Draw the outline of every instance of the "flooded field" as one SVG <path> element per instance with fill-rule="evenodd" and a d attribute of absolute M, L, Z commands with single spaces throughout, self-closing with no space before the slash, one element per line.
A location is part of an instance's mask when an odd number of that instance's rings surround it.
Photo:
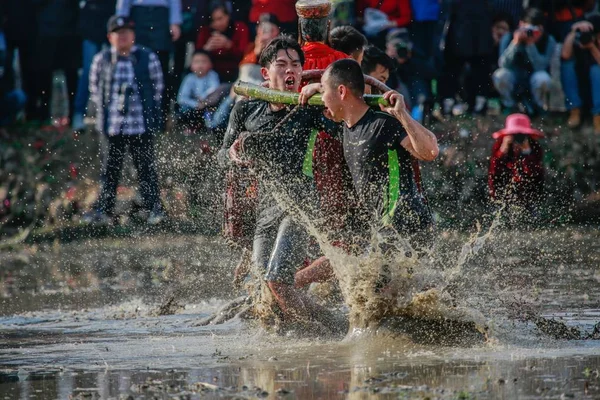
<path fill-rule="evenodd" d="M 600 342 L 596 340 L 557 340 L 540 332 L 533 323 L 522 320 L 522 313 L 531 311 L 591 334 L 600 318 L 600 234 L 597 228 L 567 228 L 545 231 L 498 232 L 455 273 L 456 285 L 462 293 L 461 304 L 481 314 L 490 330 L 488 343 L 468 348 L 422 345 L 401 336 L 369 335 L 343 341 L 273 335 L 251 321 L 235 319 L 221 325 L 198 326 L 198 322 L 237 295 L 231 285 L 232 271 L 240 255 L 216 238 L 187 235 L 160 235 L 46 244 L 0 253 L 0 399 L 113 398 L 133 399 L 208 398 L 304 398 L 321 399 L 414 398 L 468 399 L 600 399 Z M 463 234 L 444 232 L 440 240 L 440 268 L 452 268 L 468 238 Z M 177 299 L 166 315 L 159 308 L 171 295 Z"/>

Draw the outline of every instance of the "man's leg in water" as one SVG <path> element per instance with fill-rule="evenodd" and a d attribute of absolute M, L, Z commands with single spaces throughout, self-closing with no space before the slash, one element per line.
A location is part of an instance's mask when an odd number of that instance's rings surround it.
<path fill-rule="evenodd" d="M 253 241 L 251 261 L 254 266 L 259 269 L 257 272 L 261 278 L 267 270 L 269 264 L 269 260 L 274 247 L 278 230 L 283 216 L 283 212 L 278 206 L 271 206 L 260 211 L 257 217 L 256 227 Z"/>
<path fill-rule="evenodd" d="M 326 282 L 332 280 L 335 276 L 332 266 L 327 257 L 323 256 L 312 262 L 308 267 L 302 269 L 295 274 L 295 287 L 298 288 L 306 287 L 312 283 L 319 282 Z"/>
<path fill-rule="evenodd" d="M 333 325 L 334 319 L 329 311 L 314 302 L 302 292 L 294 287 L 295 273 L 307 255 L 309 240 L 308 235 L 303 227 L 293 221 L 290 217 L 286 217 L 279 227 L 277 238 L 270 261 L 266 279 L 269 287 L 283 312 L 287 315 L 293 317 L 303 317 L 320 322 L 329 326 Z"/>

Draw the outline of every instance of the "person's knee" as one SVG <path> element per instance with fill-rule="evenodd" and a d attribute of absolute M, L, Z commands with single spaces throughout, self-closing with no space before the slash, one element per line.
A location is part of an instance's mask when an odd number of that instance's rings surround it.
<path fill-rule="evenodd" d="M 544 71 L 539 71 L 532 74 L 530 78 L 530 85 L 533 90 L 543 90 L 545 91 L 549 89 L 551 84 L 552 80 L 548 72 Z"/>
<path fill-rule="evenodd" d="M 590 74 L 591 82 L 600 82 L 600 66 L 599 64 L 595 64 L 590 67 Z"/>
<path fill-rule="evenodd" d="M 511 90 L 514 86 L 514 79 L 515 81 L 514 75 L 509 69 L 503 68 L 499 68 L 493 73 L 492 77 L 494 85 L 498 91 L 507 90 Z"/>

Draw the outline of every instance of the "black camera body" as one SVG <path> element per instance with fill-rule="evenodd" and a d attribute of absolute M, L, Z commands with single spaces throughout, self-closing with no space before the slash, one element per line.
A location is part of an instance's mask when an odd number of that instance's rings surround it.
<path fill-rule="evenodd" d="M 409 55 L 410 47 L 411 46 L 407 43 L 402 41 L 400 41 L 395 44 L 395 48 L 397 56 L 400 59 L 407 59 Z"/>
<path fill-rule="evenodd" d="M 580 44 L 582 45 L 586 45 L 590 44 L 593 40 L 593 37 L 592 32 L 586 31 L 587 32 L 582 32 L 578 29 L 577 31 L 576 29 L 575 41 Z"/>

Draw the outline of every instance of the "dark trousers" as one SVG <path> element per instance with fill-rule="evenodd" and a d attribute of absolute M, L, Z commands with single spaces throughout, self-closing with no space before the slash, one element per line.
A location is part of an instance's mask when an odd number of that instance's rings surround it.
<path fill-rule="evenodd" d="M 77 89 L 78 77 L 78 71 L 81 60 L 81 42 L 79 38 L 75 36 L 47 37 L 43 36 L 39 36 L 36 41 L 35 53 L 37 61 L 32 64 L 32 73 L 35 74 L 34 81 L 30 96 L 34 110 L 31 120 L 46 121 L 51 117 L 50 108 L 52 98 L 53 80 L 53 73 L 55 70 L 62 69 L 65 75 L 67 88 L 68 116 L 72 118 L 75 95 Z"/>
<path fill-rule="evenodd" d="M 6 36 L 7 53 L 5 70 L 6 72 L 4 79 L 6 79 L 7 85 L 6 90 L 11 91 L 15 89 L 15 72 L 13 67 L 15 52 L 18 48 L 21 83 L 21 86 L 27 97 L 26 115 L 34 112 L 34 108 L 32 100 L 31 91 L 35 76 L 31 71 L 32 59 L 35 43 L 33 38 L 27 38 L 23 39 Z"/>
<path fill-rule="evenodd" d="M 464 67 L 467 63 L 471 66 L 468 75 L 464 80 L 466 87 L 466 101 L 472 106 L 475 102 L 475 96 L 482 96 L 487 97 L 489 90 L 490 68 L 490 61 L 489 56 L 478 56 L 466 58 L 452 54 L 446 51 L 443 71 L 439 80 L 438 91 L 439 99 L 454 98 L 461 88 L 461 76 Z"/>
<path fill-rule="evenodd" d="M 139 189 L 141 195 L 146 209 L 151 210 L 155 207 L 160 207 L 158 180 L 153 136 L 149 134 L 143 134 L 141 135 L 119 135 L 108 137 L 108 153 L 104 168 L 104 175 L 105 179 L 97 206 L 98 211 L 111 215 L 114 211 L 117 188 L 123 167 L 124 156 L 128 148 L 132 156 L 133 162 L 138 175 Z"/>

